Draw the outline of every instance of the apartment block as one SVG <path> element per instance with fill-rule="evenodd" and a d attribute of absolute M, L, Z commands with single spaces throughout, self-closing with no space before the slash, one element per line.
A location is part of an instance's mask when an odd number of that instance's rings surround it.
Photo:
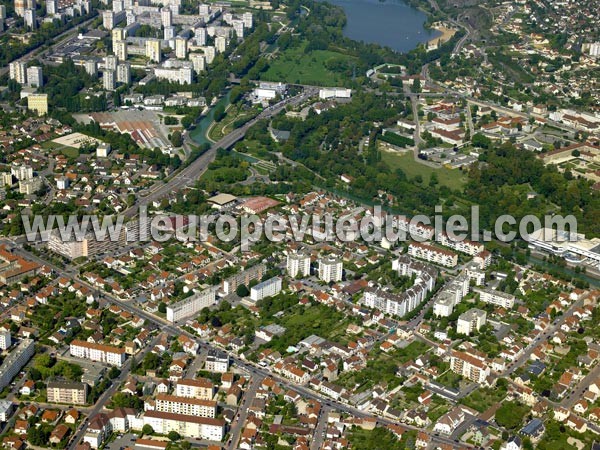
<path fill-rule="evenodd" d="M 181 397 L 165 394 L 158 394 L 155 400 L 155 410 L 158 411 L 179 414 L 188 416 L 207 417 L 213 418 L 216 417 L 217 407 L 217 403 L 212 400 L 205 400 L 187 397 Z"/>
<path fill-rule="evenodd" d="M 177 322 L 183 319 L 191 316 L 199 312 L 204 308 L 216 304 L 216 296 L 215 289 L 209 288 L 193 296 L 167 306 L 167 310 L 166 317 L 169 322 Z"/>
<path fill-rule="evenodd" d="M 481 359 L 469 353 L 456 351 L 452 351 L 451 359 L 450 362 L 452 371 L 472 381 L 479 383 L 484 383 L 490 374 L 489 364 L 483 359 Z"/>
<path fill-rule="evenodd" d="M 486 322 L 487 315 L 485 311 L 475 308 L 473 308 L 465 312 L 460 315 L 457 321 L 457 333 L 460 334 L 469 335 L 473 332 L 478 331 Z"/>
<path fill-rule="evenodd" d="M 305 277 L 310 275 L 310 255 L 302 253 L 291 253 L 287 255 L 287 271 L 290 277 L 295 278 L 299 276 L 301 277 Z"/>
<path fill-rule="evenodd" d="M 408 255 L 425 260 L 429 262 L 452 268 L 458 264 L 458 257 L 456 253 L 441 248 L 426 244 L 412 241 L 408 248 Z"/>
<path fill-rule="evenodd" d="M 282 289 L 282 279 L 279 277 L 274 277 L 270 279 L 262 282 L 252 287 L 250 291 L 250 296 L 253 301 L 257 301 L 273 296 L 277 295 Z"/>
<path fill-rule="evenodd" d="M 4 360 L 0 368 L 0 390 L 3 390 L 27 363 L 30 360 L 34 353 L 34 340 L 30 339 L 23 339 L 17 346 Z"/>
<path fill-rule="evenodd" d="M 156 433 L 166 435 L 171 431 L 177 431 L 182 437 L 189 438 L 196 438 L 214 441 L 221 441 L 225 433 L 225 423 L 222 419 L 188 416 L 179 414 L 156 411 L 146 411 L 143 420 L 144 425 L 150 425 Z"/>
<path fill-rule="evenodd" d="M 65 381 L 49 381 L 47 385 L 47 401 L 50 403 L 59 403 L 70 404 L 85 405 L 87 398 L 87 387 L 84 383 Z"/>
<path fill-rule="evenodd" d="M 212 400 L 214 393 L 214 385 L 210 380 L 202 378 L 203 379 L 182 379 L 178 380 L 175 391 L 175 395 L 179 397 L 187 397 L 205 400 Z"/>
<path fill-rule="evenodd" d="M 241 285 L 245 285 L 248 286 L 251 281 L 256 280 L 260 280 L 266 271 L 266 266 L 263 264 L 258 264 L 233 275 L 222 282 L 222 288 L 223 292 L 227 295 L 231 293 L 236 291 L 237 287 Z"/>
<path fill-rule="evenodd" d="M 208 372 L 224 373 L 228 371 L 230 361 L 229 357 L 226 353 L 215 350 L 209 350 L 205 363 L 205 370 L 210 371 Z"/>
<path fill-rule="evenodd" d="M 340 258 L 330 256 L 324 256 L 319 259 L 318 275 L 320 280 L 324 281 L 328 283 L 332 281 L 337 282 L 342 280 L 343 270 L 343 264 Z"/>
<path fill-rule="evenodd" d="M 497 291 L 492 289 L 482 288 L 477 288 L 473 291 L 479 293 L 481 301 L 503 307 L 504 308 L 509 309 L 513 308 L 515 301 L 515 296 L 501 291 Z"/>
<path fill-rule="evenodd" d="M 70 345 L 70 352 L 71 356 L 109 364 L 118 367 L 122 366 L 126 357 L 124 349 L 112 346 L 100 344 L 95 344 L 79 340 L 74 340 Z"/>

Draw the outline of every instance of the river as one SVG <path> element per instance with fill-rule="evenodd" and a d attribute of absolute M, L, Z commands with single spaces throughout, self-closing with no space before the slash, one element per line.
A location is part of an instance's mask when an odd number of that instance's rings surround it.
<path fill-rule="evenodd" d="M 206 143 L 212 144 L 212 141 L 209 140 L 206 135 L 209 128 L 213 121 L 214 113 L 216 107 L 221 105 L 225 108 L 229 105 L 230 101 L 230 91 L 227 91 L 226 95 L 220 98 L 216 104 L 211 107 L 206 116 L 203 116 L 196 124 L 194 129 L 190 133 L 190 137 L 196 144 L 200 145 Z"/>
<path fill-rule="evenodd" d="M 389 47 L 399 52 L 407 52 L 428 41 L 441 35 L 438 30 L 428 30 L 423 27 L 427 17 L 425 13 L 408 5 L 401 0 L 326 0 L 343 8 L 347 18 L 347 23 L 343 31 L 345 36 L 354 40 L 378 44 Z"/>

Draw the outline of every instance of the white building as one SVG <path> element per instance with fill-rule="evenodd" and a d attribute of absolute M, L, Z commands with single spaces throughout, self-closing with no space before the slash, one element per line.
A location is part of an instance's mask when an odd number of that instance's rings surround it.
<path fill-rule="evenodd" d="M 173 15 L 171 10 L 169 7 L 165 7 L 161 9 L 161 21 L 162 25 L 164 28 L 171 27 L 173 23 Z"/>
<path fill-rule="evenodd" d="M 351 89 L 341 88 L 336 87 L 332 88 L 323 88 L 319 90 L 319 97 L 320 99 L 343 98 L 347 99 L 351 98 L 351 93 L 352 93 Z"/>
<path fill-rule="evenodd" d="M 279 277 L 274 277 L 270 279 L 262 282 L 252 287 L 250 291 L 250 296 L 253 301 L 258 301 L 268 297 L 274 296 L 278 294 L 282 289 L 282 279 Z"/>
<path fill-rule="evenodd" d="M 332 281 L 337 282 L 342 280 L 343 270 L 343 264 L 341 259 L 331 256 L 324 256 L 319 259 L 318 275 L 320 280 L 324 281 L 328 283 Z"/>
<path fill-rule="evenodd" d="M 175 395 L 179 397 L 188 397 L 206 400 L 212 400 L 214 395 L 214 385 L 210 380 L 202 378 L 200 379 L 178 379 L 175 391 Z"/>
<path fill-rule="evenodd" d="M 34 353 L 34 348 L 35 342 L 31 339 L 23 339 L 10 353 L 4 360 L 0 368 L 0 390 L 3 390 L 27 363 L 30 360 Z"/>
<path fill-rule="evenodd" d="M 227 40 L 225 36 L 217 36 L 215 39 L 215 49 L 217 53 L 222 53 L 226 51 L 227 44 Z"/>
<path fill-rule="evenodd" d="M 164 79 L 181 84 L 191 84 L 193 80 L 193 70 L 190 63 L 190 66 L 177 67 L 179 68 L 164 67 L 154 68 L 154 75 L 159 79 Z"/>
<path fill-rule="evenodd" d="M 201 292 L 178 302 L 167 306 L 166 319 L 171 322 L 176 322 L 200 312 L 203 308 L 213 306 L 216 302 L 215 290 L 213 288 L 209 288 Z"/>
<path fill-rule="evenodd" d="M 215 441 L 221 441 L 225 433 L 225 424 L 223 420 L 219 419 L 189 416 L 171 413 L 156 411 L 146 411 L 143 420 L 144 425 L 150 425 L 155 432 L 166 436 L 171 431 L 175 431 L 184 438 L 194 438 Z"/>
<path fill-rule="evenodd" d="M 479 293 L 481 301 L 503 307 L 503 308 L 508 309 L 513 308 L 515 301 L 515 296 L 504 292 L 485 288 L 478 288 L 473 291 Z"/>
<path fill-rule="evenodd" d="M 12 343 L 11 334 L 9 330 L 2 328 L 0 328 L 0 350 L 4 351 L 8 349 L 10 347 Z"/>
<path fill-rule="evenodd" d="M 485 311 L 478 309 L 474 308 L 465 312 L 459 316 L 457 323 L 457 333 L 460 334 L 469 335 L 474 332 L 479 330 L 486 323 L 486 319 L 487 315 Z"/>
<path fill-rule="evenodd" d="M 118 41 L 113 41 L 113 50 L 115 54 L 119 61 L 126 61 L 128 57 L 128 49 L 127 42 L 124 40 L 116 40 Z"/>
<path fill-rule="evenodd" d="M 113 70 L 105 70 L 103 73 L 103 89 L 108 91 L 112 91 L 115 90 L 115 85 L 116 81 L 115 76 L 115 71 Z"/>
<path fill-rule="evenodd" d="M 125 360 L 126 356 L 124 349 L 108 345 L 90 343 L 85 341 L 75 340 L 70 343 L 70 355 L 76 357 L 104 363 L 118 367 L 122 366 Z"/>
<path fill-rule="evenodd" d="M 9 78 L 16 81 L 20 84 L 26 84 L 27 80 L 27 72 L 26 63 L 19 61 L 14 61 L 9 64 Z"/>
<path fill-rule="evenodd" d="M 210 371 L 208 372 L 224 373 L 228 371 L 230 361 L 229 357 L 226 353 L 215 350 L 209 350 L 205 363 L 205 370 Z"/>
<path fill-rule="evenodd" d="M 310 255 L 307 254 L 294 252 L 287 255 L 287 272 L 291 278 L 301 277 L 305 277 L 310 275 Z"/>
<path fill-rule="evenodd" d="M 186 38 L 179 36 L 175 38 L 175 53 L 177 58 L 181 59 L 185 59 L 187 58 L 188 46 L 188 42 Z"/>
<path fill-rule="evenodd" d="M 117 77 L 116 81 L 120 83 L 127 84 L 131 83 L 131 68 L 129 63 L 122 63 L 117 66 L 117 72 L 116 70 Z"/>
<path fill-rule="evenodd" d="M 38 66 L 27 67 L 27 82 L 28 86 L 33 87 L 42 87 L 44 83 L 43 82 L 43 75 L 42 68 Z"/>
<path fill-rule="evenodd" d="M 213 418 L 216 417 L 217 407 L 216 401 L 210 400 L 205 400 L 188 397 L 181 397 L 165 394 L 160 394 L 156 396 L 154 408 L 157 411 L 179 414 L 188 416 L 207 417 Z"/>
<path fill-rule="evenodd" d="M 408 248 L 408 255 L 447 267 L 455 267 L 458 263 L 458 255 L 454 252 L 430 245 L 418 242 L 411 242 Z"/>

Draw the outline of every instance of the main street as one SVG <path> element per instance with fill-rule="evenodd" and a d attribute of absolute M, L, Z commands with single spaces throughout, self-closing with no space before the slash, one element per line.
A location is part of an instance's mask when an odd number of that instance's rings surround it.
<path fill-rule="evenodd" d="M 359 418 L 375 418 L 380 425 L 398 425 L 397 421 L 384 418 L 323 396 L 303 385 L 299 385 L 251 362 L 245 360 L 230 352 L 226 352 L 229 356 L 233 364 L 247 372 L 253 378 L 261 379 L 271 377 L 286 389 L 290 389 L 297 392 L 305 399 L 315 400 L 328 407 Z M 172 336 L 185 336 L 197 342 L 202 349 L 214 349 L 223 350 L 187 331 L 180 326 L 171 323 L 142 309 L 136 305 L 119 299 L 110 293 L 102 290 L 102 296 L 107 300 L 132 314 L 158 326 L 161 331 Z M 72 273 L 21 248 L 17 247 L 12 250 L 22 256 L 51 268 L 57 275 L 69 278 L 94 291 L 98 291 L 98 287 L 91 284 L 85 280 L 78 277 Z M 116 379 L 110 389 L 101 396 L 91 413 L 91 417 L 100 411 L 116 391 L 117 387 L 123 382 L 127 374 L 131 363 L 131 358 L 123 366 L 121 376 Z M 401 425 L 406 429 L 425 432 L 430 435 L 433 443 L 455 445 L 454 440 L 443 436 L 436 436 L 429 431 L 409 425 Z M 76 444 L 85 433 L 87 426 L 87 421 L 76 433 L 68 450 L 73 450 Z M 231 431 L 232 435 L 236 433 L 239 437 L 239 431 L 236 431 L 236 427 L 242 427 L 243 423 L 239 420 Z M 145 353 L 152 347 L 146 346 Z M 12 242 L 6 239 L 0 239 L 0 241 Z M 462 447 L 473 448 L 469 444 Z"/>

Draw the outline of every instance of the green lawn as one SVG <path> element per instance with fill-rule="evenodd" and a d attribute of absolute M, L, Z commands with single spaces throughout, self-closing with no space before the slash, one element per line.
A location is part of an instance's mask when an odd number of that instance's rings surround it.
<path fill-rule="evenodd" d="M 439 183 L 448 187 L 454 190 L 461 190 L 467 182 L 467 176 L 457 169 L 453 170 L 445 168 L 432 168 L 414 160 L 413 152 L 399 153 L 394 153 L 387 151 L 381 151 L 382 161 L 389 165 L 393 170 L 400 168 L 410 178 L 421 175 L 424 185 L 428 183 L 432 173 L 436 173 Z"/>
<path fill-rule="evenodd" d="M 287 49 L 270 62 L 269 69 L 261 75 L 261 79 L 272 81 L 280 81 L 291 83 L 315 85 L 328 86 L 341 85 L 344 80 L 343 76 L 327 69 L 326 62 L 334 58 L 351 58 L 340 53 L 326 50 L 316 50 L 307 54 L 304 52 L 305 44 L 296 47 Z"/>
<path fill-rule="evenodd" d="M 63 155 L 69 158 L 75 158 L 79 156 L 79 152 L 78 149 L 71 147 L 64 147 L 60 150 Z"/>
<path fill-rule="evenodd" d="M 480 412 L 484 412 L 496 403 L 502 401 L 506 397 L 506 393 L 504 391 L 495 389 L 478 389 L 466 397 L 461 400 L 461 403 Z"/>

